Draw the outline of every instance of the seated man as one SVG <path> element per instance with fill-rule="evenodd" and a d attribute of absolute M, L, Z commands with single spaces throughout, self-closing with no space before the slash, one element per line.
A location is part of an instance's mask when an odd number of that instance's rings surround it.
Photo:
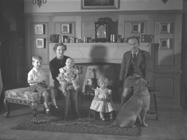
<path fill-rule="evenodd" d="M 149 53 L 149 52 L 142 50 L 138 47 L 140 46 L 139 38 L 135 37 L 130 37 L 129 39 L 128 37 L 128 42 L 130 50 L 124 53 L 121 65 L 120 73 L 119 78 L 121 84 L 119 85 L 123 86 L 123 91 L 121 97 L 121 105 L 123 105 L 132 95 L 132 89 L 138 77 L 142 77 L 142 78 L 146 79 L 147 82 L 150 82 L 152 74 L 151 69 L 151 57 Z"/>

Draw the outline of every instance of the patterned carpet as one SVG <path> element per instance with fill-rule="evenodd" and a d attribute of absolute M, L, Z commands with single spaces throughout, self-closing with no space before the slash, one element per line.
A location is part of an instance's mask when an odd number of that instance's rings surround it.
<path fill-rule="evenodd" d="M 131 136 L 137 136 L 141 135 L 141 127 L 138 126 L 134 128 L 121 128 L 117 126 L 113 126 L 113 121 L 109 120 L 107 121 L 103 121 L 98 119 L 85 117 L 77 119 L 75 118 L 71 118 L 67 121 L 63 120 L 62 114 L 57 113 L 52 115 L 50 115 L 40 114 L 42 113 L 38 114 L 38 122 L 36 123 L 32 123 L 30 119 L 25 120 L 16 126 L 11 129 L 22 130 L 41 131 L 55 132 L 72 133 L 80 133 L 93 134 L 108 135 L 112 135 Z"/>

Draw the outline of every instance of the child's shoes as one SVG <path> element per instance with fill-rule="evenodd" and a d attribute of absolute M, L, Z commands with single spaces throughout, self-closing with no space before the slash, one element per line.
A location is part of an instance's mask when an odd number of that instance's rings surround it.
<path fill-rule="evenodd" d="M 63 92 L 64 96 L 67 96 L 67 92 Z"/>
<path fill-rule="evenodd" d="M 56 107 L 54 108 L 58 110 L 59 109 L 57 105 L 53 106 Z"/>
<path fill-rule="evenodd" d="M 113 116 L 110 116 L 110 120 L 113 120 Z"/>
<path fill-rule="evenodd" d="M 105 118 L 101 118 L 102 121 L 105 121 Z"/>
<path fill-rule="evenodd" d="M 49 115 L 50 113 L 50 111 L 48 107 L 46 110 L 46 114 Z"/>

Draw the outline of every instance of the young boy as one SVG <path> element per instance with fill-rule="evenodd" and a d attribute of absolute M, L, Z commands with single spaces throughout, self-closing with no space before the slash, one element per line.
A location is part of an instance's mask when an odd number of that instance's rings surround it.
<path fill-rule="evenodd" d="M 67 88 L 69 84 L 72 84 L 75 90 L 77 91 L 79 87 L 78 83 L 78 79 L 79 71 L 78 69 L 74 68 L 74 60 L 72 58 L 68 58 L 66 61 L 66 66 L 62 68 L 59 69 L 60 73 L 57 78 L 57 79 L 61 85 L 61 88 L 65 96 L 66 96 L 67 92 Z"/>
<path fill-rule="evenodd" d="M 29 85 L 34 89 L 32 90 L 35 90 L 41 93 L 41 95 L 44 99 L 44 106 L 46 110 L 46 113 L 49 114 L 48 100 L 49 94 L 50 92 L 50 96 L 52 100 L 52 102 L 55 108 L 58 109 L 58 105 L 57 107 L 55 96 L 53 90 L 52 91 L 46 83 L 46 76 L 44 72 L 41 68 L 42 61 L 42 57 L 38 56 L 33 56 L 32 59 L 32 63 L 33 67 L 28 74 L 27 80 Z"/>

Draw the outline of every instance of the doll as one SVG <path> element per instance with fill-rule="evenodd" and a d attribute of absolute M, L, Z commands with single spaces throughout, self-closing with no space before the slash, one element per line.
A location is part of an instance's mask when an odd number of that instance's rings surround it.
<path fill-rule="evenodd" d="M 79 87 L 78 82 L 79 70 L 74 67 L 74 60 L 72 58 L 68 58 L 66 61 L 66 66 L 62 68 L 59 69 L 60 72 L 57 78 L 57 79 L 61 85 L 61 89 L 65 96 L 67 93 L 67 89 L 68 85 L 72 84 L 75 90 L 76 91 L 77 91 Z"/>

